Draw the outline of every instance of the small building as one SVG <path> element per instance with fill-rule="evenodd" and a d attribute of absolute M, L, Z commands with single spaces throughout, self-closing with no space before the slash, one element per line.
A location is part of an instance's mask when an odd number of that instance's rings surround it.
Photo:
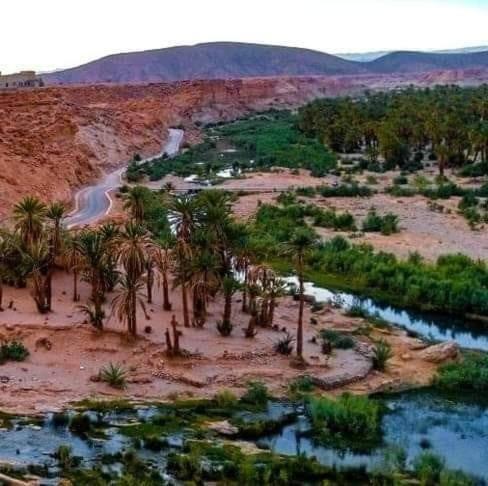
<path fill-rule="evenodd" d="M 0 90 L 3 89 L 32 88 L 45 86 L 41 77 L 36 75 L 35 71 L 21 71 L 21 72 L 12 74 L 4 75 L 0 72 Z"/>

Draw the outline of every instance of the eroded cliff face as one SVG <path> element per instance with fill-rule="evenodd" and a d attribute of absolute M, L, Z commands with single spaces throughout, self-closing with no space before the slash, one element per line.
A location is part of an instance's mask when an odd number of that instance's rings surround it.
<path fill-rule="evenodd" d="M 134 154 L 149 155 L 159 152 L 169 126 L 178 124 L 189 125 L 196 121 L 212 121 L 232 118 L 253 110 L 260 110 L 269 107 L 295 106 L 318 96 L 350 89 L 349 83 L 338 84 L 337 80 L 325 78 L 269 79 L 189 82 L 140 86 L 103 86 L 63 87 L 0 93 L 0 213 L 5 214 L 5 210 L 26 194 L 35 194 L 44 199 L 56 199 L 69 200 L 73 190 L 99 176 L 102 170 L 126 163 Z"/>
<path fill-rule="evenodd" d="M 297 106 L 317 97 L 359 93 L 368 88 L 388 88 L 413 82 L 423 85 L 436 83 L 436 77 L 432 74 L 428 79 L 397 77 L 393 80 L 379 76 L 340 77 L 250 78 L 239 80 L 196 81 L 164 84 L 109 86 L 105 85 L 70 87 L 55 87 L 21 91 L 0 92 L 0 214 L 4 215 L 25 194 L 35 194 L 46 200 L 59 199 L 69 201 L 74 189 L 98 177 L 103 170 L 127 163 L 135 153 L 150 155 L 159 152 L 169 126 L 181 124 L 191 128 L 196 120 L 205 122 L 234 118 L 249 112 L 273 107 L 280 108 Z"/>

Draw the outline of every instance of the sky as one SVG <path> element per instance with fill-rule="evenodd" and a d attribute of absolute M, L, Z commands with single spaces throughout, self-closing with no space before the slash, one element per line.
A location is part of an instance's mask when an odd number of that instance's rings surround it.
<path fill-rule="evenodd" d="M 488 0 L 202 0 L 3 0 L 0 10 L 0 71 L 6 73 L 26 69 L 45 71 L 76 66 L 109 54 L 215 41 L 238 41 L 302 47 L 333 53 L 365 52 L 387 50 L 429 50 L 488 45 Z"/>

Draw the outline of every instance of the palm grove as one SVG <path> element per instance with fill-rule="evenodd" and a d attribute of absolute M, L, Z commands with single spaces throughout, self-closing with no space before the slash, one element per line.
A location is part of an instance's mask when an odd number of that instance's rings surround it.
<path fill-rule="evenodd" d="M 477 88 L 462 88 L 455 86 L 441 86 L 430 89 L 420 90 L 412 87 L 399 92 L 369 93 L 358 99 L 350 98 L 322 99 L 311 103 L 300 110 L 299 127 L 307 134 L 317 137 L 335 151 L 344 153 L 363 152 L 372 167 L 377 166 L 379 155 L 383 157 L 387 168 L 416 168 L 425 156 L 438 161 L 441 176 L 447 166 L 460 167 L 478 162 L 486 164 L 488 157 L 488 84 Z"/>
<path fill-rule="evenodd" d="M 18 287 L 28 286 L 39 313 L 52 311 L 53 277 L 56 272 L 68 271 L 72 277 L 72 300 L 93 326 L 101 332 L 107 319 L 114 316 L 125 325 L 129 337 L 135 337 L 138 331 L 137 317 L 140 312 L 148 318 L 146 304 L 152 303 L 154 291 L 161 291 L 163 311 L 171 312 L 173 305 L 170 298 L 181 298 L 181 320 L 184 327 L 204 327 L 208 319 L 208 308 L 211 301 L 221 297 L 222 305 L 216 325 L 221 335 L 230 336 L 234 327 L 232 320 L 235 292 L 241 292 L 240 310 L 250 317 L 243 331 L 246 337 L 253 338 L 260 326 L 272 327 L 278 298 L 284 295 L 286 287 L 269 266 L 262 264 L 267 252 L 256 241 L 248 225 L 237 222 L 231 217 L 231 199 L 228 193 L 216 190 L 206 190 L 195 196 L 190 195 L 172 196 L 168 187 L 156 194 L 139 185 L 125 192 L 124 203 L 130 217 L 125 224 L 104 223 L 95 229 L 67 229 L 62 225 L 67 209 L 59 202 L 46 205 L 34 197 L 26 197 L 13 207 L 12 224 L 2 229 L 0 245 L 1 283 Z M 300 276 L 305 252 L 313 240 L 301 229 L 290 236 L 290 241 L 279 250 L 294 255 Z M 303 348 L 303 294 L 300 299 L 297 351 L 301 357 Z M 89 286 L 89 300 L 80 303 L 80 280 Z"/>

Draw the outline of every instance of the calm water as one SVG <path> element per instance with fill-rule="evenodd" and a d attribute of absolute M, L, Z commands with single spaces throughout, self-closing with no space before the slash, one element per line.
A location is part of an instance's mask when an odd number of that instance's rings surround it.
<path fill-rule="evenodd" d="M 258 444 L 278 453 L 290 455 L 303 454 L 315 457 L 324 464 L 342 467 L 363 465 L 370 469 L 382 464 L 386 452 L 394 446 L 400 447 L 406 452 L 409 465 L 422 450 L 421 444 L 443 457 L 450 468 L 458 469 L 488 480 L 488 403 L 484 404 L 445 397 L 429 391 L 402 394 L 378 399 L 383 400 L 389 409 L 383 420 L 384 444 L 368 453 L 359 454 L 345 450 L 339 451 L 329 447 L 318 446 L 310 439 L 299 434 L 310 428 L 305 416 L 300 416 L 295 423 L 285 426 L 280 433 L 259 440 Z M 113 453 L 130 448 L 130 441 L 119 432 L 119 426 L 146 418 L 158 411 L 151 407 L 127 412 L 104 415 L 103 420 L 109 424 L 106 439 L 84 440 L 70 432 L 66 426 L 55 426 L 49 414 L 41 427 L 20 424 L 20 420 L 12 429 L 0 431 L 0 459 L 28 464 L 48 464 L 51 475 L 56 475 L 56 460 L 51 456 L 60 445 L 71 445 L 74 455 L 83 457 L 86 464 L 92 464 L 104 453 Z M 156 468 L 164 472 L 165 460 L 165 451 L 156 453 L 142 449 L 137 452 L 144 458 L 150 460 Z M 291 405 L 271 403 L 265 416 L 276 419 L 293 409 Z M 183 444 L 182 435 L 175 434 L 170 441 L 170 447 L 174 450 Z M 255 419 L 256 414 L 243 414 Z"/>
<path fill-rule="evenodd" d="M 371 299 L 359 297 L 349 293 L 337 292 L 316 286 L 312 283 L 305 283 L 305 293 L 314 296 L 320 303 L 335 299 L 341 301 L 344 307 L 349 307 L 354 303 L 360 303 L 370 314 L 377 314 L 386 321 L 413 331 L 425 338 L 436 341 L 444 341 L 451 340 L 457 342 L 461 347 L 488 351 L 488 329 L 486 325 L 448 316 L 406 310 L 383 304 Z M 297 284 L 297 277 L 288 277 L 284 279 L 291 284 Z"/>
<path fill-rule="evenodd" d="M 447 466 L 453 469 L 459 469 L 484 479 L 488 479 L 488 403 L 482 404 L 474 402 L 455 400 L 430 392 L 413 392 L 383 399 L 390 410 L 383 420 L 384 440 L 385 444 L 368 454 L 360 454 L 349 451 L 339 451 L 332 448 L 315 445 L 311 439 L 300 434 L 309 428 L 306 418 L 302 416 L 296 423 L 285 427 L 280 433 L 259 442 L 277 453 L 292 455 L 303 454 L 316 457 L 322 463 L 339 467 L 363 465 L 370 469 L 381 465 L 384 461 L 385 453 L 393 447 L 400 447 L 406 452 L 409 465 L 423 450 L 422 445 L 445 459 Z"/>

